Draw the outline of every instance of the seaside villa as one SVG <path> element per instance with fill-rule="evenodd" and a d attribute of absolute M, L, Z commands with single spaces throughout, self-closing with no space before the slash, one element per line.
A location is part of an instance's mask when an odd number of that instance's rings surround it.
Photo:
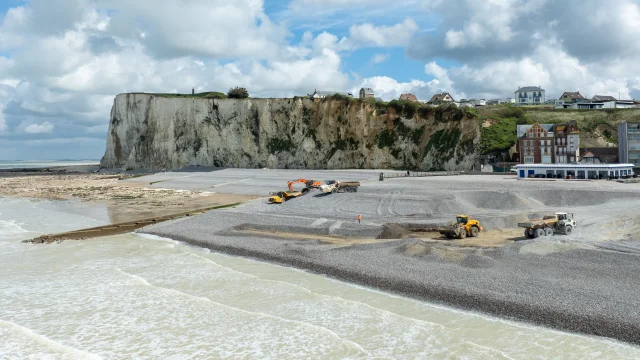
<path fill-rule="evenodd" d="M 633 175 L 634 164 L 519 164 L 514 167 L 518 178 L 540 177 L 551 178 L 566 178 L 570 175 L 572 179 L 603 179 L 624 177 Z"/>

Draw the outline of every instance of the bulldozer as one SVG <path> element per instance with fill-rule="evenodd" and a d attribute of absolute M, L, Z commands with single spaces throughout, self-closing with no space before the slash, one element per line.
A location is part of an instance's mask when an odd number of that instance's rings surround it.
<path fill-rule="evenodd" d="M 479 221 L 473 219 L 469 219 L 467 215 L 456 215 L 456 222 L 453 222 L 446 227 L 440 229 L 439 232 L 446 237 L 451 239 L 454 238 L 462 239 L 467 237 L 477 237 L 478 235 L 483 229 Z"/>

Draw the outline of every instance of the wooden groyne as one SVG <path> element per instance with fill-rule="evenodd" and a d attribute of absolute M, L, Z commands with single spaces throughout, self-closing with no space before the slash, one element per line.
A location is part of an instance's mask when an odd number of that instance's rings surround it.
<path fill-rule="evenodd" d="M 212 210 L 231 207 L 241 204 L 239 203 L 210 207 L 184 212 L 145 219 L 128 222 L 119 223 L 90 228 L 61 233 L 48 235 L 43 235 L 36 238 L 22 241 L 25 243 L 47 244 L 59 241 L 70 240 L 82 240 L 99 237 L 110 236 L 132 232 L 142 227 L 155 224 L 166 221 L 197 215 Z"/>

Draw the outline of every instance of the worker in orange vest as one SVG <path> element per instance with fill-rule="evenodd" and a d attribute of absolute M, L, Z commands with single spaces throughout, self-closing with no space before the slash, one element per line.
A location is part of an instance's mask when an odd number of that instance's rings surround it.
<path fill-rule="evenodd" d="M 358 223 L 362 222 L 361 221 L 361 216 L 359 213 L 357 216 Z"/>

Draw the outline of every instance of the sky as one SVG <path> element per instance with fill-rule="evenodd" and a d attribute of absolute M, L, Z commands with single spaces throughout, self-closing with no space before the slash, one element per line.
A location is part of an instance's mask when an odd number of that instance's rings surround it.
<path fill-rule="evenodd" d="M 116 94 L 126 92 L 154 92 L 227 91 L 230 87 L 245 86 L 252 97 L 287 97 L 311 94 L 314 89 L 357 92 L 360 87 L 372 87 L 376 96 L 388 101 L 408 92 L 427 100 L 436 92 L 448 91 L 456 98 L 507 98 L 520 86 L 542 86 L 550 99 L 559 97 L 564 91 L 577 91 L 589 98 L 595 95 L 610 95 L 624 99 L 640 98 L 640 0 L 583 0 L 579 2 L 555 0 L 196 0 L 3 0 L 0 4 L 0 160 L 31 159 L 100 159 L 104 153 L 111 106 Z"/>

